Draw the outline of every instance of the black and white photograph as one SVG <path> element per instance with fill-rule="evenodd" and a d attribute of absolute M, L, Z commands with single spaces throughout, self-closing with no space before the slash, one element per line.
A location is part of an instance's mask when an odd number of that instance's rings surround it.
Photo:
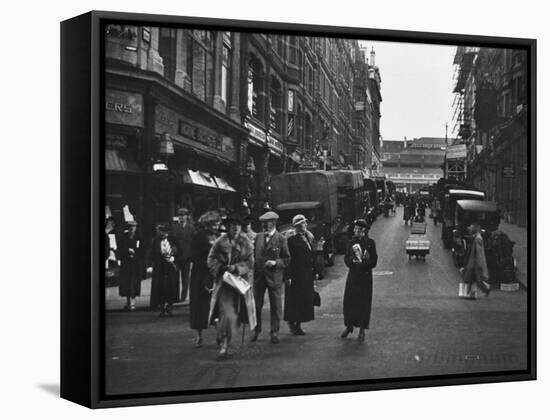
<path fill-rule="evenodd" d="M 104 393 L 110 397 L 176 392 L 236 389 L 430 378 L 471 378 L 478 374 L 514 374 L 530 371 L 529 295 L 532 282 L 528 254 L 531 204 L 534 196 L 529 180 L 531 140 L 529 97 L 531 83 L 527 48 L 500 45 L 399 41 L 284 31 L 223 30 L 202 25 L 168 25 L 110 21 L 102 26 L 103 78 L 104 256 L 103 309 L 104 331 Z"/>

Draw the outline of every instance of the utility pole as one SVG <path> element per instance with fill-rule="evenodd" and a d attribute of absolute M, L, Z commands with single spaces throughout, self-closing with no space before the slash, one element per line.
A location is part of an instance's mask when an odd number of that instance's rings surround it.
<path fill-rule="evenodd" d="M 448 145 L 448 124 L 446 121 L 445 126 L 445 144 Z"/>

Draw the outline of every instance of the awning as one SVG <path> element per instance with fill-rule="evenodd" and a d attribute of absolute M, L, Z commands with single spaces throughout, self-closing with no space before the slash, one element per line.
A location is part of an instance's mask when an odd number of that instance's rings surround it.
<path fill-rule="evenodd" d="M 211 176 L 208 172 L 202 171 L 187 170 L 183 172 L 184 183 L 191 184 L 203 187 L 210 188 L 218 190 L 225 192 L 237 192 L 224 178 L 220 177 Z"/>
<path fill-rule="evenodd" d="M 214 179 L 208 172 L 188 170 L 184 172 L 184 183 L 196 185 L 204 187 L 218 189 Z"/>
<path fill-rule="evenodd" d="M 229 184 L 224 178 L 218 177 L 214 177 L 216 183 L 218 188 L 221 190 L 229 192 L 236 192 L 236 190 L 232 187 Z"/>
<path fill-rule="evenodd" d="M 120 150 L 106 149 L 105 152 L 105 170 L 111 172 L 123 172 L 134 173 L 138 174 L 142 172 L 138 164 L 128 152 Z"/>

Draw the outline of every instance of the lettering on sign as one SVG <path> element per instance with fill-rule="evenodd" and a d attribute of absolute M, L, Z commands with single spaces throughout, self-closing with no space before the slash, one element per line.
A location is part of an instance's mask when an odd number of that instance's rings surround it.
<path fill-rule="evenodd" d="M 236 160 L 235 148 L 233 139 L 229 137 L 224 137 L 212 130 L 198 123 L 192 121 L 180 114 L 162 105 L 157 105 L 155 112 L 155 131 L 159 134 L 168 133 L 183 142 L 191 140 L 191 141 L 200 143 L 218 151 L 223 153 L 226 157 L 232 160 Z"/>
<path fill-rule="evenodd" d="M 141 94 L 133 93 L 110 89 L 106 89 L 105 94 L 105 119 L 107 123 L 117 124 L 130 126 L 143 127 L 143 98 Z"/>

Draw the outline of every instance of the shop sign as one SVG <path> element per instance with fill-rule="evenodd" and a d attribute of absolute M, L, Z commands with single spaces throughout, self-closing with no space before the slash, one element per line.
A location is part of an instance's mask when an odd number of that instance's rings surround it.
<path fill-rule="evenodd" d="M 169 133 L 173 138 L 183 140 L 188 139 L 202 144 L 211 148 L 219 151 L 234 160 L 236 159 L 236 150 L 233 139 L 228 137 L 222 136 L 206 127 L 194 122 L 189 121 L 187 118 L 168 108 L 158 104 L 155 111 L 155 131 L 160 134 Z"/>
<path fill-rule="evenodd" d="M 265 131 L 264 131 L 250 122 L 248 122 L 244 125 L 250 130 L 250 141 L 255 144 L 261 146 L 265 146 L 266 136 Z"/>
<path fill-rule="evenodd" d="M 508 178 L 513 178 L 515 175 L 514 167 L 503 167 L 503 177 Z"/>
<path fill-rule="evenodd" d="M 127 92 L 111 89 L 106 89 L 105 94 L 105 119 L 107 123 L 117 124 L 129 126 L 143 127 L 143 96 L 140 94 Z"/>
<path fill-rule="evenodd" d="M 272 136 L 268 136 L 268 144 L 270 149 L 278 154 L 283 154 L 283 144 Z"/>

